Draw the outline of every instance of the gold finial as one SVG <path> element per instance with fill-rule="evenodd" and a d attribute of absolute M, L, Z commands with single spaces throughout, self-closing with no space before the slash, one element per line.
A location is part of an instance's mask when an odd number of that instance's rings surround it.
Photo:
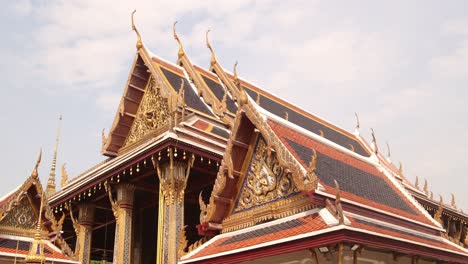
<path fill-rule="evenodd" d="M 132 29 L 133 30 L 134 30 L 137 36 L 137 42 L 136 46 L 137 50 L 141 49 L 143 46 L 142 39 L 140 34 L 138 30 L 135 25 L 134 20 L 134 15 L 136 12 L 136 10 L 134 10 L 131 15 Z"/>
<path fill-rule="evenodd" d="M 66 169 L 65 167 L 66 163 L 64 163 L 61 168 L 62 175 L 61 184 L 62 189 L 65 185 L 66 186 L 68 178 L 68 173 L 67 175 Z"/>
<path fill-rule="evenodd" d="M 399 165 L 398 172 L 400 176 L 403 176 L 403 167 L 402 162 L 399 162 Z"/>
<path fill-rule="evenodd" d="M 210 29 L 208 29 L 206 33 L 206 44 L 208 48 L 211 52 L 211 57 L 210 64 L 213 65 L 216 63 L 216 57 L 213 49 L 209 41 L 209 40 L 208 36 L 210 31 L 212 30 Z"/>
<path fill-rule="evenodd" d="M 356 130 L 359 130 L 360 126 L 360 122 L 359 117 L 357 113 L 358 112 L 355 112 L 356 122 L 356 127 L 355 125 Z"/>
<path fill-rule="evenodd" d="M 375 132 L 374 132 L 373 128 L 371 128 L 372 142 L 374 146 L 374 153 L 377 154 L 378 152 L 378 148 L 377 141 L 375 136 Z"/>
<path fill-rule="evenodd" d="M 46 196 L 49 197 L 55 193 L 56 189 L 55 179 L 56 173 L 56 169 L 57 155 L 59 142 L 60 136 L 61 127 L 62 115 L 59 115 L 59 124 L 58 124 L 56 140 L 53 158 L 52 160 L 52 164 L 46 189 Z"/>
<path fill-rule="evenodd" d="M 451 196 L 451 205 L 455 210 L 457 208 L 456 203 L 455 195 L 452 193 Z"/>
<path fill-rule="evenodd" d="M 428 182 L 426 178 L 424 181 L 424 183 L 423 190 L 426 195 L 430 194 L 429 193 L 428 188 Z"/>
<path fill-rule="evenodd" d="M 416 176 L 415 183 L 416 184 L 414 184 L 417 189 L 419 190 L 420 189 L 419 184 L 419 178 L 420 177 Z"/>
<path fill-rule="evenodd" d="M 174 39 L 177 41 L 179 46 L 178 55 L 179 58 L 183 57 L 185 54 L 183 46 L 177 34 L 176 29 L 176 25 L 178 22 L 179 21 L 175 21 L 173 24 L 173 31 Z"/>
<path fill-rule="evenodd" d="M 40 196 L 41 201 L 40 204 L 39 214 L 35 232 L 34 239 L 32 243 L 28 254 L 25 259 L 26 264 L 27 263 L 36 263 L 40 264 L 44 263 L 45 259 L 44 252 L 44 245 L 42 244 L 41 227 L 41 222 L 43 207 L 44 198 L 43 195 L 43 191 Z"/>
<path fill-rule="evenodd" d="M 391 156 L 391 154 L 390 147 L 388 142 L 386 142 L 387 150 L 387 158 L 390 162 Z"/>
<path fill-rule="evenodd" d="M 33 170 L 31 174 L 32 177 L 37 178 L 38 176 L 38 168 L 40 164 L 42 156 L 42 149 L 40 149 L 39 155 Z"/>

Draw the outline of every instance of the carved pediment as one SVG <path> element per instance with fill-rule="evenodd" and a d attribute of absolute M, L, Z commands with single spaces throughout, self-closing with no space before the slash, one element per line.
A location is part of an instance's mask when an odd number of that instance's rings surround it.
<path fill-rule="evenodd" d="M 4 218 L 0 222 L 0 228 L 6 227 L 20 230 L 23 229 L 34 229 L 37 222 L 37 217 L 35 213 L 35 210 L 29 200 L 25 195 L 16 206 L 10 210 Z"/>
<path fill-rule="evenodd" d="M 259 137 L 257 141 L 255 149 L 250 161 L 243 184 L 239 194 L 238 199 L 234 208 L 233 213 L 239 212 L 281 199 L 286 198 L 299 192 L 297 188 L 294 186 L 293 181 L 289 173 L 286 173 L 283 167 L 279 163 L 274 152 L 272 153 L 268 148 L 265 141 L 262 137 Z"/>
<path fill-rule="evenodd" d="M 140 104 L 131 128 L 128 136 L 124 145 L 127 146 L 139 140 L 156 129 L 166 126 L 169 122 L 170 112 L 168 98 L 161 93 L 161 83 L 151 76 L 148 82 L 145 93 Z"/>
<path fill-rule="evenodd" d="M 229 216 L 224 219 L 223 224 L 223 232 L 227 232 L 254 225 L 264 221 L 280 218 L 313 208 L 313 206 L 306 197 L 301 195 L 299 190 L 294 184 L 291 173 L 280 164 L 274 151 L 268 147 L 264 138 L 259 136 L 254 145 L 253 152 L 246 158 L 246 170 L 244 179 L 242 180 L 239 192 L 232 210 Z"/>

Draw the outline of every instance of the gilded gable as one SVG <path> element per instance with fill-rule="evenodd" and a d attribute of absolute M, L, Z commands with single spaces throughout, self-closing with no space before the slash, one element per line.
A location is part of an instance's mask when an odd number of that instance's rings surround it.
<path fill-rule="evenodd" d="M 34 214 L 35 210 L 32 206 L 28 198 L 26 196 L 21 199 L 19 203 L 10 210 L 0 222 L 0 228 L 4 227 L 18 229 L 34 229 L 37 222 L 37 217 L 35 213 Z"/>
<path fill-rule="evenodd" d="M 283 217 L 312 208 L 313 206 L 305 196 L 301 195 L 299 190 L 294 184 L 291 173 L 280 165 L 275 152 L 268 147 L 266 142 L 263 137 L 259 136 L 256 140 L 251 154 L 246 159 L 244 178 L 230 215 L 223 222 L 223 232 L 226 232 L 250 226 L 266 221 Z"/>
<path fill-rule="evenodd" d="M 276 157 L 275 153 L 269 152 L 265 141 L 262 137 L 258 137 L 255 149 L 250 161 L 250 165 L 247 171 L 240 194 L 233 211 L 235 213 L 250 209 L 265 204 L 289 197 L 298 193 L 298 189 L 294 185 L 291 176 L 287 173 L 285 173 L 284 169 L 279 163 Z"/>
<path fill-rule="evenodd" d="M 125 147 L 139 140 L 154 130 L 162 127 L 168 124 L 169 120 L 169 110 L 168 99 L 161 94 L 161 88 L 154 78 L 150 78 L 144 95 L 141 102 L 127 139 L 126 138 Z"/>

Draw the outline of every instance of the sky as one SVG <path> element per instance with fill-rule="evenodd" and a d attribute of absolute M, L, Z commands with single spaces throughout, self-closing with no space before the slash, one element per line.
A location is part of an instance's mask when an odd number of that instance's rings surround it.
<path fill-rule="evenodd" d="M 417 175 L 422 185 L 425 178 L 436 198 L 440 193 L 449 204 L 451 192 L 456 195 L 458 207 L 468 213 L 468 108 L 465 103 L 468 97 L 468 1 L 313 1 L 238 0 L 234 1 L 117 1 L 103 0 L 57 1 L 53 0 L 39 1 L 18 0 L 4 2 L 0 11 L 0 57 L 1 102 L 0 106 L 1 140 L 0 163 L 2 167 L 0 194 L 6 193 L 24 182 L 33 169 L 40 147 L 44 153 L 39 172 L 42 183 L 46 185 L 53 153 L 59 114 L 63 115 L 58 161 L 59 166 L 65 162 L 70 177 L 74 177 L 105 158 L 100 154 L 102 129 L 109 131 L 136 52 L 136 36 L 131 30 L 130 13 L 137 9 L 135 20 L 147 49 L 163 58 L 176 63 L 177 45 L 172 36 L 172 23 L 177 20 L 178 33 L 191 60 L 201 66 L 209 67 L 210 54 L 204 43 L 205 31 L 211 29 L 210 37 L 219 62 L 229 70 L 237 60 L 239 74 L 269 91 L 351 132 L 355 125 L 354 112 L 360 113 L 361 133 L 370 143 L 370 129 L 374 128 L 380 149 L 385 152 L 385 141 L 390 144 L 393 163 L 402 162 L 405 176 L 413 183 Z"/>

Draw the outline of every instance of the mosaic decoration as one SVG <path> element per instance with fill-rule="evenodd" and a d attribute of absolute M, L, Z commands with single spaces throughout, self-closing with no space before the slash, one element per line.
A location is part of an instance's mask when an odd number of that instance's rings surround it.
<path fill-rule="evenodd" d="M 10 211 L 2 220 L 0 224 L 4 226 L 8 226 L 19 229 L 34 229 L 37 221 L 37 217 L 34 213 L 34 210 L 31 205 L 27 197 L 25 197 L 20 200 L 19 204 Z"/>

